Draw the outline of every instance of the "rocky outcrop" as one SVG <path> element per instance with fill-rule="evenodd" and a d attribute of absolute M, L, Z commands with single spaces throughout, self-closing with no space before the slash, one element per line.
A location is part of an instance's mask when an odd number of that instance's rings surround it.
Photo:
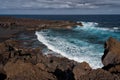
<path fill-rule="evenodd" d="M 105 43 L 105 49 L 104 54 L 102 58 L 102 63 L 103 61 L 104 66 L 111 65 L 115 65 L 120 64 L 120 42 L 112 38 L 109 38 Z"/>
<path fill-rule="evenodd" d="M 82 63 L 80 63 L 76 65 L 73 69 L 73 73 L 74 73 L 75 80 L 120 80 L 120 79 L 119 75 L 115 74 L 112 73 L 112 72 L 104 70 L 105 69 L 95 69 L 95 70 L 90 67 L 88 63 L 84 62 Z"/>
<path fill-rule="evenodd" d="M 69 29 L 73 27 L 70 26 L 81 25 L 83 24 L 79 23 L 76 23 L 68 21 L 51 21 L 45 20 L 25 19 L 20 19 L 8 17 L 2 18 L 0 16 L 0 42 L 1 40 L 0 47 L 0 80 L 120 80 L 120 42 L 112 38 L 109 38 L 105 43 L 105 49 L 104 54 L 102 58 L 102 60 L 104 67 L 100 69 L 92 69 L 89 65 L 89 64 L 85 62 L 79 63 L 69 59 L 62 57 L 57 57 L 53 55 L 46 55 L 42 54 L 41 47 L 36 47 L 34 48 L 30 46 L 30 43 L 32 42 L 26 41 L 25 44 L 26 42 L 28 46 L 23 45 L 24 41 L 21 42 L 21 40 L 14 40 L 13 37 L 14 36 L 18 35 L 21 31 L 23 32 L 30 33 L 37 30 L 49 28 L 65 28 Z"/>
<path fill-rule="evenodd" d="M 84 75 L 83 75 L 78 79 L 76 80 L 120 80 L 120 78 L 118 76 L 111 73 L 102 69 L 98 69 L 96 70 L 92 70 L 91 72 Z"/>
<path fill-rule="evenodd" d="M 104 65 L 103 69 L 108 71 L 113 74 L 120 76 L 120 42 L 115 39 L 111 37 L 111 38 L 108 39 L 105 43 L 105 48 L 104 55 L 102 57 L 102 61 Z M 120 80 L 120 77 L 119 78 Z"/>
<path fill-rule="evenodd" d="M 23 61 L 17 60 L 19 61 L 14 62 L 16 63 L 12 62 L 8 62 L 4 67 L 4 69 L 7 75 L 7 79 L 10 80 L 57 80 L 55 76 L 51 73 L 48 72 L 43 69 L 40 69 L 42 68 L 35 65 L 30 64 L 32 63 L 24 63 Z"/>
<path fill-rule="evenodd" d="M 4 77 L 9 80 L 64 80 L 62 79 L 70 80 L 74 80 L 73 72 L 72 71 L 73 67 L 77 64 L 76 62 L 63 57 L 47 56 L 46 56 L 41 53 L 41 49 L 39 48 L 31 49 L 33 48 L 23 48 L 19 43 L 19 41 L 13 40 L 8 40 L 0 44 L 0 52 L 1 56 L 0 66 L 1 64 L 0 70 L 1 68 L 1 74 L 7 75 Z M 4 70 L 4 74 L 3 72 Z"/>
<path fill-rule="evenodd" d="M 65 29 L 70 29 L 77 25 L 83 26 L 82 25 L 81 23 L 78 23 L 70 21 L 62 21 L 50 20 L 46 20 L 32 19 L 22 18 L 6 17 L 0 17 L 0 35 L 1 33 L 0 38 L 0 42 L 1 42 L 17 35 L 18 33 L 23 32 L 34 32 L 38 30 L 45 29 L 53 28 L 54 29 L 62 29 L 60 28 Z"/>
<path fill-rule="evenodd" d="M 109 58 L 105 59 L 105 57 L 107 57 L 108 54 L 103 56 L 103 58 L 103 62 L 108 62 L 106 66 L 103 67 L 103 69 L 97 69 L 95 70 L 90 67 L 88 63 L 84 62 L 82 63 L 78 63 L 76 62 L 63 57 L 58 57 L 51 55 L 43 55 L 41 51 L 41 48 L 25 48 L 21 45 L 19 41 L 13 40 L 12 39 L 4 42 L 0 43 L 0 79 L 2 80 L 6 79 L 7 80 L 40 80 L 38 79 L 45 80 L 91 80 L 120 80 L 120 73 L 119 75 L 120 70 L 120 66 L 118 62 L 118 61 L 114 63 L 112 62 L 110 62 Z M 116 43 L 117 49 L 119 44 L 118 41 L 117 41 L 112 38 L 110 38 L 106 43 L 108 44 L 109 42 L 109 49 L 108 46 L 108 45 L 105 44 L 105 48 L 107 49 L 113 50 L 110 48 L 112 45 L 112 49 L 114 47 L 112 43 L 113 41 L 115 46 Z M 116 59 L 117 59 L 119 55 L 115 56 L 115 60 Z M 111 54 L 111 58 L 110 59 L 112 59 L 113 56 Z M 105 60 L 107 60 L 109 61 L 105 61 L 104 60 Z M 113 64 L 112 65 L 112 66 L 109 65 Z M 114 49 L 116 49 L 115 47 Z M 113 54 L 114 55 L 114 52 Z"/>
<path fill-rule="evenodd" d="M 89 66 L 89 64 L 85 62 L 81 63 L 80 63 L 76 65 L 73 69 L 74 76 L 76 80 L 79 80 L 81 76 L 85 75 L 86 74 L 91 73 L 89 72 L 93 69 Z"/>
<path fill-rule="evenodd" d="M 81 23 L 78 23 L 70 21 L 64 21 L 60 20 L 62 21 L 58 20 L 60 21 L 54 20 L 47 20 L 33 19 L 21 18 L 7 17 L 0 17 L 0 27 L 3 28 L 8 28 L 13 29 L 17 27 L 19 28 L 20 27 L 24 27 L 25 30 L 34 30 L 32 31 L 37 30 L 48 28 L 71 28 L 77 25 L 83 26 L 82 25 Z"/>
<path fill-rule="evenodd" d="M 102 61 L 104 65 L 105 66 L 101 69 L 95 69 L 95 70 L 90 68 L 88 64 L 84 62 L 84 63 L 77 64 L 73 69 L 73 72 L 76 80 L 120 80 L 120 42 L 115 39 L 111 38 L 109 38 L 105 43 L 105 48 L 104 55 L 102 57 Z"/>

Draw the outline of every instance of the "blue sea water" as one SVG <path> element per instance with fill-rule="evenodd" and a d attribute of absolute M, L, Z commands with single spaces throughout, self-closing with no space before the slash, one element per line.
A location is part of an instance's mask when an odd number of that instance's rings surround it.
<path fill-rule="evenodd" d="M 76 61 L 81 62 L 85 61 L 89 63 L 91 67 L 95 68 L 99 68 L 103 66 L 101 60 L 102 54 L 103 56 L 104 48 L 104 43 L 109 37 L 113 37 L 118 39 L 119 41 L 120 39 L 120 32 L 119 27 L 114 27 L 110 28 L 106 27 L 101 27 L 100 28 L 99 23 L 93 22 L 82 22 L 83 26 L 84 27 L 78 26 L 70 30 L 61 29 L 51 30 L 53 29 L 38 31 L 37 30 L 36 34 L 38 38 L 38 40 L 44 44 L 50 49 L 62 55 L 63 56 Z"/>
<path fill-rule="evenodd" d="M 40 19 L 58 20 L 66 20 L 78 22 L 80 22 L 84 25 L 82 27 L 80 26 L 76 26 L 72 29 L 66 30 L 68 29 L 50 29 L 38 31 L 36 31 L 35 35 L 37 35 L 37 39 L 45 45 L 51 50 L 63 56 L 76 61 L 81 62 L 85 61 L 89 63 L 91 67 L 95 68 L 99 68 L 103 66 L 101 60 L 101 58 L 104 53 L 104 42 L 110 37 L 116 38 L 116 39 L 120 40 L 120 15 L 11 15 L 20 18 L 22 17 Z"/>

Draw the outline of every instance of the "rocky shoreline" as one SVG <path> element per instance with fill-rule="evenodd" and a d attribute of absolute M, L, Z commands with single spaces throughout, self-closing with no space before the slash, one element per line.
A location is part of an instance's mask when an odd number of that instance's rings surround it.
<path fill-rule="evenodd" d="M 69 59 L 62 57 L 58 57 L 51 55 L 43 55 L 41 49 L 42 51 L 42 47 L 31 47 L 30 44 L 31 43 L 27 44 L 29 47 L 28 47 L 25 45 L 23 45 L 23 42 L 24 41 L 15 39 L 20 33 L 24 33 L 24 32 L 31 35 L 33 33 L 38 30 L 52 28 L 58 28 L 69 29 L 76 25 L 78 25 L 82 26 L 82 24 L 68 21 L 53 21 L 45 20 L 25 19 L 21 18 L 5 17 L 0 17 L 0 63 L 0 80 L 120 80 L 120 42 L 112 38 L 110 38 L 106 41 L 104 45 L 105 45 L 104 55 L 102 56 L 101 60 L 103 63 L 104 67 L 102 68 L 96 69 L 92 69 L 89 65 L 89 64 L 85 62 L 79 63 Z"/>

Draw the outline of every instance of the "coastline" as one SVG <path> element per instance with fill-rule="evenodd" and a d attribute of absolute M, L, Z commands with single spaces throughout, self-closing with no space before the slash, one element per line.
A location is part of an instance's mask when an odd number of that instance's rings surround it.
<path fill-rule="evenodd" d="M 40 80 L 38 79 L 45 80 L 89 80 L 89 79 L 96 80 L 114 80 L 112 79 L 120 80 L 119 73 L 120 68 L 119 67 L 119 58 L 113 63 L 109 61 L 109 58 L 111 58 L 111 56 L 106 57 L 109 51 L 106 51 L 110 49 L 111 51 L 111 48 L 106 47 L 105 49 L 105 53 L 102 58 L 102 59 L 104 66 L 103 68 L 99 69 L 92 69 L 89 65 L 89 64 L 85 62 L 79 63 L 72 60 L 70 60 L 64 57 L 58 57 L 51 55 L 43 55 L 41 49 L 44 45 L 39 46 L 41 47 L 32 47 L 31 43 L 35 40 L 31 40 L 29 41 L 31 42 L 27 43 L 27 46 L 22 44 L 25 43 L 21 40 L 17 39 L 20 34 L 25 32 L 30 35 L 34 35 L 33 37 L 35 37 L 35 35 L 33 33 L 42 29 L 51 29 L 49 28 L 56 29 L 70 29 L 75 26 L 78 25 L 82 26 L 82 24 L 69 21 L 60 21 L 42 20 L 32 19 L 22 18 L 4 17 L 0 17 L 0 31 L 1 29 L 0 36 L 0 53 L 1 57 L 0 58 L 1 62 L 0 67 L 0 72 L 2 77 L 0 77 L 0 78 L 8 80 L 19 80 L 17 79 L 26 80 Z M 120 44 L 119 42 L 111 38 L 110 38 L 106 44 L 107 46 L 111 47 L 112 43 L 118 43 Z M 120 46 L 116 44 L 115 50 L 118 46 L 117 53 L 119 53 Z M 111 66 L 110 67 L 108 66 L 112 64 L 115 66 Z M 119 54 L 116 55 L 120 56 Z M 16 38 L 17 40 L 14 39 Z M 113 45 L 112 48 L 114 47 Z M 117 65 L 117 69 L 116 67 Z"/>

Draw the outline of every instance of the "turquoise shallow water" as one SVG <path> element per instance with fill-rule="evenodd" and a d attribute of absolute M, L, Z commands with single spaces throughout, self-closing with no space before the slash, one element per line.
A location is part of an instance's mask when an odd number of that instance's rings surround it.
<path fill-rule="evenodd" d="M 104 43 L 109 37 L 113 37 L 118 39 L 119 41 L 120 39 L 120 30 L 119 26 L 113 27 L 105 26 L 107 27 L 102 26 L 98 23 L 94 22 L 82 22 L 83 26 L 84 27 L 79 26 L 75 26 L 74 28 L 70 30 L 64 29 L 51 29 L 39 31 L 36 31 L 37 39 L 45 45 L 50 49 L 55 52 L 61 54 L 63 56 L 76 61 L 81 62 L 85 61 L 89 63 L 91 67 L 95 68 L 99 68 L 103 66 L 101 62 L 101 58 L 103 54 L 104 50 Z"/>

